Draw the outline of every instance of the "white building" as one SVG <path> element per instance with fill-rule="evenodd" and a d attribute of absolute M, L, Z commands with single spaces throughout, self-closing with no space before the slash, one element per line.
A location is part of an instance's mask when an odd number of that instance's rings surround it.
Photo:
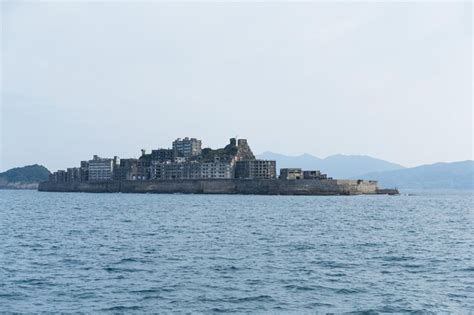
<path fill-rule="evenodd" d="M 113 178 L 114 162 L 117 158 L 112 159 L 108 158 L 101 158 L 96 155 L 94 155 L 93 159 L 89 161 L 88 173 L 88 177 L 89 181 L 99 181 L 112 180 Z"/>

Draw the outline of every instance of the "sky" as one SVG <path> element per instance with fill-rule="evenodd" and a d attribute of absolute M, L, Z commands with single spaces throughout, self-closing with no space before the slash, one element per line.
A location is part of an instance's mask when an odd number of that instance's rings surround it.
<path fill-rule="evenodd" d="M 103 156 L 138 157 L 141 149 L 167 148 L 175 138 L 188 136 L 202 139 L 204 147 L 223 147 L 231 137 L 246 138 L 255 153 L 270 151 L 289 155 L 310 154 L 323 158 L 333 154 L 369 155 L 406 166 L 473 159 L 472 3 L 468 2 L 298 2 L 229 2 L 225 3 L 209 2 L 32 2 L 2 1 L 1 6 L 1 112 L 0 171 L 14 167 L 37 163 L 54 170 L 75 166 L 96 154 Z"/>

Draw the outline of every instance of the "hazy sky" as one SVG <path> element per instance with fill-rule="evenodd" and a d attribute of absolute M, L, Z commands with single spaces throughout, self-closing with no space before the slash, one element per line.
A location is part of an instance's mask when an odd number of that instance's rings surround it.
<path fill-rule="evenodd" d="M 80 159 L 90 159 L 92 155 L 130 157 L 138 156 L 141 148 L 169 147 L 175 137 L 193 136 L 202 139 L 205 146 L 217 147 L 225 145 L 230 137 L 247 138 L 254 152 L 272 151 L 292 155 L 307 153 L 322 157 L 334 154 L 357 154 L 374 156 L 407 166 L 444 161 L 472 159 L 473 116 L 472 103 L 472 5 L 468 3 L 359 3 L 349 2 L 327 3 L 173 3 L 79 2 L 23 3 L 3 1 L 1 7 L 2 36 L 1 53 L 1 170 L 39 162 L 52 170 L 78 165 Z"/>

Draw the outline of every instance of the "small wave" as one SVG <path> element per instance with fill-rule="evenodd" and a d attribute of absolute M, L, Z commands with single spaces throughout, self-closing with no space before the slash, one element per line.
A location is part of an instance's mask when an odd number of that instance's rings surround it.
<path fill-rule="evenodd" d="M 235 291 L 236 289 L 235 287 L 231 286 L 226 286 L 214 285 L 207 284 L 203 285 L 203 287 L 211 289 L 215 289 L 221 291 Z"/>
<path fill-rule="evenodd" d="M 251 302 L 257 301 L 262 302 L 270 302 L 275 301 L 271 296 L 267 295 L 260 295 L 256 296 L 252 296 L 240 298 L 233 298 L 227 301 L 230 302 L 234 303 Z"/>
<path fill-rule="evenodd" d="M 306 308 L 310 308 L 313 309 L 317 307 L 333 307 L 333 305 L 331 304 L 315 302 L 311 303 L 307 305 L 306 304 Z"/>
<path fill-rule="evenodd" d="M 370 309 L 366 310 L 354 311 L 346 314 L 374 314 L 387 313 L 418 314 L 436 314 L 423 309 L 419 310 L 411 309 L 408 309 L 389 305 L 385 305 L 379 309 Z"/>
<path fill-rule="evenodd" d="M 62 263 L 68 264 L 72 264 L 77 265 L 83 264 L 83 262 L 79 260 L 71 258 L 64 258 L 62 261 Z"/>
<path fill-rule="evenodd" d="M 287 285 L 283 287 L 286 289 L 288 289 L 294 291 L 313 291 L 317 289 L 311 286 L 307 286 L 291 285 Z"/>
<path fill-rule="evenodd" d="M 344 288 L 336 290 L 336 293 L 341 294 L 353 294 L 360 293 L 364 290 L 357 289 Z"/>
<path fill-rule="evenodd" d="M 218 308 L 213 308 L 210 310 L 214 313 L 226 313 L 230 311 L 228 309 Z"/>
<path fill-rule="evenodd" d="M 97 296 L 97 294 L 93 292 L 82 292 L 84 293 L 75 294 L 74 297 L 78 299 L 83 299 L 96 298 Z"/>
<path fill-rule="evenodd" d="M 150 261 L 150 260 L 142 258 L 128 257 L 126 258 L 124 258 L 116 262 L 110 263 L 113 265 L 118 265 L 132 263 L 149 263 Z"/>
<path fill-rule="evenodd" d="M 21 297 L 25 297 L 26 295 L 18 293 L 0 293 L 0 298 L 4 298 L 19 299 Z"/>
<path fill-rule="evenodd" d="M 31 279 L 24 279 L 15 281 L 15 283 L 20 284 L 24 284 L 38 286 L 50 286 L 54 285 L 49 281 L 44 279 L 38 279 L 35 278 Z"/>
<path fill-rule="evenodd" d="M 299 251 L 303 251 L 308 250 L 315 249 L 315 246 L 311 244 L 297 244 L 293 245 L 290 246 L 292 246 L 294 250 Z"/>
<path fill-rule="evenodd" d="M 405 264 L 401 265 L 402 267 L 409 268 L 421 268 L 425 267 L 424 265 L 416 264 Z"/>
<path fill-rule="evenodd" d="M 171 292 L 175 291 L 175 289 L 170 287 L 165 287 L 161 288 L 161 291 L 166 292 Z"/>
<path fill-rule="evenodd" d="M 337 273 L 326 273 L 327 276 L 334 277 L 342 277 L 346 276 L 346 274 L 341 272 Z"/>
<path fill-rule="evenodd" d="M 140 300 L 144 301 L 147 300 L 165 299 L 165 298 L 159 295 L 147 295 L 143 296 Z"/>
<path fill-rule="evenodd" d="M 368 242 L 369 243 L 363 243 L 355 245 L 358 247 L 374 247 L 380 245 L 376 243 L 372 243 Z"/>
<path fill-rule="evenodd" d="M 233 265 L 226 266 L 224 265 L 219 265 L 212 267 L 213 270 L 220 271 L 236 271 L 241 269 Z"/>
<path fill-rule="evenodd" d="M 335 289 L 328 287 L 320 285 L 297 285 L 290 284 L 283 287 L 290 290 L 301 291 L 334 291 Z"/>
<path fill-rule="evenodd" d="M 460 294 L 450 293 L 446 295 L 451 298 L 460 298 L 464 299 L 468 298 L 468 296 Z"/>
<path fill-rule="evenodd" d="M 101 309 L 100 311 L 137 311 L 143 308 L 142 307 L 134 305 L 135 306 L 116 306 L 108 308 Z"/>
<path fill-rule="evenodd" d="M 332 261 L 320 261 L 315 263 L 323 267 L 334 268 L 344 268 L 342 269 L 351 268 L 358 266 L 355 264 L 347 263 Z"/>
<path fill-rule="evenodd" d="M 121 268 L 111 267 L 107 267 L 103 269 L 105 270 L 105 271 L 113 273 L 116 272 L 142 272 L 147 270 L 132 268 Z"/>
<path fill-rule="evenodd" d="M 380 311 L 379 311 L 372 309 L 366 309 L 368 310 L 353 311 L 345 313 L 345 314 L 349 314 L 365 315 L 378 315 Z"/>
<path fill-rule="evenodd" d="M 122 259 L 118 262 L 116 264 L 126 263 L 133 262 L 137 262 L 140 260 L 133 258 L 125 258 L 123 259 Z"/>
<path fill-rule="evenodd" d="M 36 261 L 31 263 L 36 266 L 41 266 L 43 267 L 52 265 L 49 263 L 47 263 Z"/>
<path fill-rule="evenodd" d="M 390 261 L 390 262 L 394 261 L 398 262 L 399 261 L 407 261 L 415 259 L 413 258 L 415 257 L 407 256 L 384 256 L 380 258 L 384 261 Z"/>
<path fill-rule="evenodd" d="M 142 289 L 140 290 L 132 290 L 131 293 L 145 294 L 148 293 L 157 293 L 162 291 L 164 290 L 158 289 Z"/>
<path fill-rule="evenodd" d="M 68 231 L 67 235 L 81 234 L 84 233 L 80 230 L 72 230 Z"/>

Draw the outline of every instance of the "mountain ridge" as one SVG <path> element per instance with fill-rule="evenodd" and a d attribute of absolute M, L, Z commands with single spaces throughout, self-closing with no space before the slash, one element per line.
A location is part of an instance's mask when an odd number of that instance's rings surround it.
<path fill-rule="evenodd" d="M 289 168 L 293 167 L 305 169 L 317 169 L 331 177 L 336 178 L 348 178 L 376 171 L 381 171 L 401 169 L 405 168 L 401 165 L 365 155 L 350 155 L 338 154 L 329 156 L 325 158 L 320 158 L 307 153 L 295 156 L 289 156 L 282 154 L 267 151 L 257 155 L 257 158 L 263 159 L 276 160 L 278 169 L 283 168 Z"/>
<path fill-rule="evenodd" d="M 388 187 L 408 188 L 431 189 L 442 188 L 465 189 L 474 189 L 474 160 L 465 160 L 454 162 L 441 162 L 430 164 L 422 165 L 415 167 L 389 171 L 368 173 L 363 175 L 364 179 L 375 180 L 379 181 L 379 186 Z"/>

